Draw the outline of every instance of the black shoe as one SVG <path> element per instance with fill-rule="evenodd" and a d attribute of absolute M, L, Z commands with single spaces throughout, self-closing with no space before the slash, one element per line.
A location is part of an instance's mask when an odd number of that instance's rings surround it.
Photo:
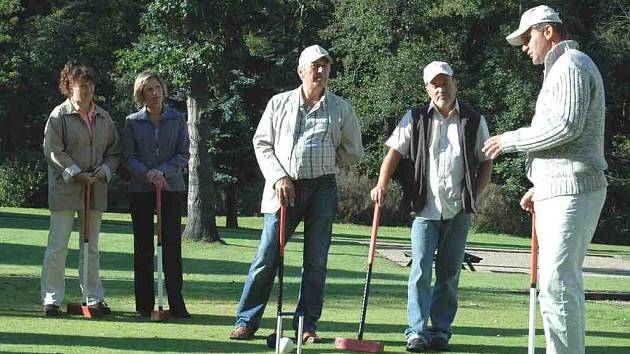
<path fill-rule="evenodd" d="M 111 314 L 111 310 L 108 306 L 106 302 L 102 300 L 97 303 L 93 305 L 89 305 L 90 308 L 92 308 L 96 309 L 102 313 L 104 315 Z"/>
<path fill-rule="evenodd" d="M 406 351 L 410 352 L 419 353 L 427 352 L 428 350 L 427 345 L 419 338 L 414 338 L 407 342 Z"/>
<path fill-rule="evenodd" d="M 59 306 L 52 304 L 47 304 L 49 305 L 44 305 L 43 308 L 44 315 L 48 317 L 56 317 L 60 315 L 61 313 Z"/>
<path fill-rule="evenodd" d="M 274 331 L 266 337 L 266 343 L 269 349 L 275 349 L 277 337 L 276 332 Z"/>
<path fill-rule="evenodd" d="M 146 318 L 150 318 L 151 314 L 151 313 L 150 309 L 149 311 L 137 311 L 138 316 L 141 317 Z"/>
<path fill-rule="evenodd" d="M 428 346 L 431 350 L 438 351 L 448 351 L 449 349 L 448 341 L 445 339 L 441 337 L 434 337 L 429 340 Z"/>

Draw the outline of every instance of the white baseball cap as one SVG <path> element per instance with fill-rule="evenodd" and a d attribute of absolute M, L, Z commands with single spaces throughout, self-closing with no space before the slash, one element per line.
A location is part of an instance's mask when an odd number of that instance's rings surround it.
<path fill-rule="evenodd" d="M 452 77 L 453 75 L 453 71 L 447 62 L 442 62 L 438 61 L 434 61 L 424 67 L 423 74 L 423 79 L 425 84 L 430 83 L 437 75 L 441 74 L 445 74 Z"/>
<path fill-rule="evenodd" d="M 551 23 L 562 23 L 558 12 L 545 5 L 540 5 L 524 12 L 521 18 L 519 28 L 505 38 L 512 46 L 521 46 L 523 43 L 520 36 L 529 30 L 533 26 L 537 24 L 550 22 Z"/>
<path fill-rule="evenodd" d="M 309 65 L 314 62 L 323 57 L 326 57 L 332 65 L 332 59 L 328 52 L 325 49 L 318 45 L 313 45 L 304 49 L 301 53 L 299 59 L 299 66 L 302 67 Z"/>

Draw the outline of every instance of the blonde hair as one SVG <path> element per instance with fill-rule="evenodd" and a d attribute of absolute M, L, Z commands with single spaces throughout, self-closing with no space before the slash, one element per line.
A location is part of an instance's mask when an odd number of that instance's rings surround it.
<path fill-rule="evenodd" d="M 162 87 L 164 97 L 168 97 L 168 91 L 166 86 L 162 78 L 155 73 L 151 71 L 144 71 L 139 73 L 135 79 L 133 93 L 135 101 L 139 104 L 144 104 L 143 91 L 144 86 L 149 79 L 154 78 L 159 82 Z"/>

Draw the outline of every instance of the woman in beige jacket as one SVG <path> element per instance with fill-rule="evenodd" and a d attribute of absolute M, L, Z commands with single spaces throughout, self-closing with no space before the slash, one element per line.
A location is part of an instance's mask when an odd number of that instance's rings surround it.
<path fill-rule="evenodd" d="M 89 217 L 89 228 L 87 289 L 81 289 L 88 298 L 88 305 L 98 308 L 106 314 L 111 312 L 104 300 L 104 295 L 99 275 L 99 260 L 98 243 L 102 214 L 107 204 L 107 185 L 119 163 L 119 150 L 118 135 L 113 122 L 108 113 L 93 102 L 95 76 L 94 70 L 84 65 L 70 63 L 65 66 L 60 75 L 60 91 L 68 98 L 53 110 L 47 122 L 44 133 L 44 151 L 48 164 L 48 199 L 51 216 L 47 247 L 44 258 L 41 281 L 41 293 L 45 316 L 58 316 L 64 299 L 65 283 L 65 267 L 69 238 L 73 227 L 75 214 L 79 211 L 79 220 L 83 217 L 83 202 L 85 186 L 91 184 L 91 203 Z M 82 269 L 84 244 L 80 241 L 79 276 L 82 285 L 84 275 Z"/>

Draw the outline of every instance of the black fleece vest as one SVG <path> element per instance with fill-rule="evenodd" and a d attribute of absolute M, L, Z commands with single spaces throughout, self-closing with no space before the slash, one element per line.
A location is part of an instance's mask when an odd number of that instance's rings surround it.
<path fill-rule="evenodd" d="M 409 112 L 412 116 L 413 125 L 410 152 L 410 172 L 413 177 L 410 182 L 409 189 L 412 215 L 421 213 L 426 203 L 427 183 L 425 174 L 426 168 L 426 161 L 429 157 L 428 147 L 429 148 L 431 132 L 431 120 L 428 111 L 429 105 L 418 108 L 412 108 Z M 460 146 L 463 153 L 464 167 L 464 178 L 462 190 L 462 198 L 463 208 L 466 213 L 476 213 L 476 180 L 479 164 L 474 152 L 478 127 L 480 122 L 481 114 L 469 106 L 460 102 L 460 114 L 461 124 L 458 125 Z"/>

